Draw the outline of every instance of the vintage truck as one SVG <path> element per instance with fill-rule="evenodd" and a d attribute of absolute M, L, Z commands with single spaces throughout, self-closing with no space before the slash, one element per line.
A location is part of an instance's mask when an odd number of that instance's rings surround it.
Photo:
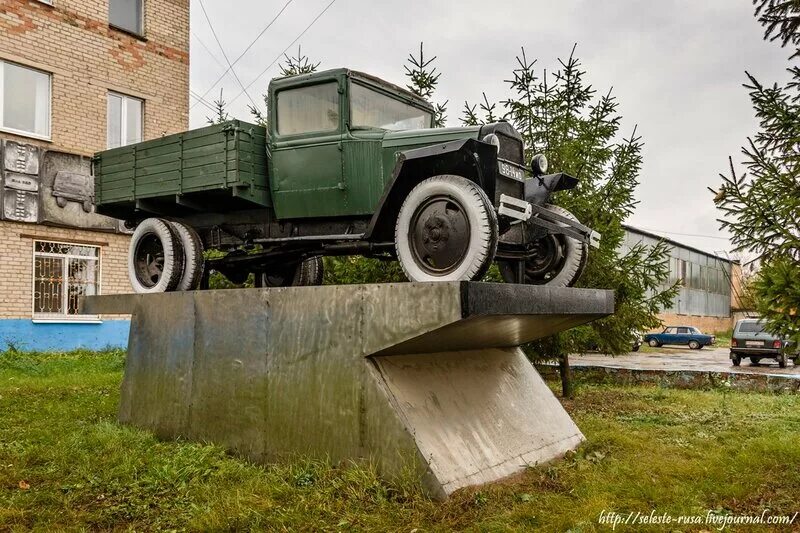
<path fill-rule="evenodd" d="M 521 135 L 505 121 L 475 127 L 433 128 L 433 109 L 429 103 L 409 91 L 366 74 L 343 68 L 271 80 L 268 93 L 269 129 L 235 120 L 98 153 L 93 159 L 97 212 L 125 221 L 133 231 L 129 255 L 129 275 L 135 291 L 144 293 L 203 288 L 204 273 L 213 268 L 237 283 L 254 273 L 256 287 L 321 284 L 323 255 L 357 255 L 398 260 L 411 281 L 480 280 L 495 259 L 507 282 L 572 286 L 586 265 L 588 246 L 597 244 L 600 236 L 563 209 L 548 203 L 553 192 L 574 188 L 578 180 L 564 173 L 547 173 L 547 158 L 538 154 L 526 165 Z M 203 251 L 212 248 L 227 253 L 209 260 Z"/>

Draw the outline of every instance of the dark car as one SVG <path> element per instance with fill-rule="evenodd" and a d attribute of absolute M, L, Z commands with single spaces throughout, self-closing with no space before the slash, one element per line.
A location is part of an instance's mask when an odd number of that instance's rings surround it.
<path fill-rule="evenodd" d="M 796 348 L 793 343 L 765 331 L 765 322 L 758 319 L 742 319 L 737 322 L 732 335 L 730 357 L 734 366 L 739 366 L 743 358 L 749 357 L 753 365 L 758 365 L 761 359 L 775 359 L 781 368 L 786 368 L 787 359 L 794 356 L 795 365 L 797 365 L 800 354 L 796 353 Z"/>
<path fill-rule="evenodd" d="M 715 336 L 701 333 L 697 328 L 689 326 L 668 326 L 660 333 L 649 333 L 644 336 L 644 340 L 650 347 L 659 347 L 665 345 L 687 345 L 692 349 L 700 349 L 704 346 L 713 345 L 716 341 Z"/>

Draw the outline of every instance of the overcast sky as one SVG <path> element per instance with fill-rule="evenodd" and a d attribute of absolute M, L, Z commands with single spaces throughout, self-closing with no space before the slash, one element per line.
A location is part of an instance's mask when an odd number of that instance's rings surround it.
<path fill-rule="evenodd" d="M 728 154 L 738 160 L 740 147 L 758 127 L 743 84 L 746 69 L 766 84 L 785 80 L 788 52 L 762 40 L 762 27 L 755 21 L 750 0 L 579 1 L 474 0 L 442 1 L 337 0 L 289 50 L 295 52 L 299 43 L 306 55 L 322 63 L 321 68 L 346 67 L 365 71 L 404 86 L 404 60 L 424 40 L 426 52 L 438 56 L 437 64 L 442 74 L 436 101 L 449 100 L 448 125 L 458 125 L 464 101 L 478 102 L 484 90 L 490 99 L 505 98 L 507 80 L 522 45 L 540 68 L 554 69 L 575 43 L 589 81 L 600 93 L 614 87 L 626 135 L 636 123 L 645 143 L 643 167 L 637 197 L 641 202 L 629 223 L 711 252 L 727 251 L 729 243 L 718 230 L 717 215 L 707 188 L 719 184 L 718 173 L 726 169 Z M 292 0 L 284 12 L 233 68 L 259 106 L 269 79 L 278 75 L 278 62 L 267 68 L 329 4 L 331 0 Z M 231 74 L 211 90 L 226 64 L 198 0 L 191 0 L 191 90 L 213 102 L 222 90 L 232 116 L 248 120 L 247 97 Z M 229 61 L 234 61 L 282 8 L 288 0 L 202 0 Z M 201 103 L 191 108 L 191 127 L 202 127 L 211 112 Z"/>

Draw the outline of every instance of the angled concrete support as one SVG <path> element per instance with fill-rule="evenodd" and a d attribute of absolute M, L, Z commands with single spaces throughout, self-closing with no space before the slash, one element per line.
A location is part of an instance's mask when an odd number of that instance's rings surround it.
<path fill-rule="evenodd" d="M 120 409 L 120 421 L 151 430 L 162 438 L 208 439 L 262 463 L 298 455 L 372 461 L 389 478 L 410 467 L 416 471 L 432 495 L 442 498 L 462 487 L 492 481 L 560 456 L 580 443 L 584 437 L 517 346 L 613 313 L 613 293 L 605 291 L 482 283 L 391 284 L 236 290 L 86 297 L 84 313 L 133 315 Z"/>

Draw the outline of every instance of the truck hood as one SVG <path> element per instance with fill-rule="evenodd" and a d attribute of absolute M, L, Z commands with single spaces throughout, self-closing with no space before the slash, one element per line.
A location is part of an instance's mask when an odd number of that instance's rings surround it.
<path fill-rule="evenodd" d="M 399 131 L 390 131 L 385 134 L 383 138 L 383 144 L 384 148 L 411 147 L 418 145 L 427 145 L 446 142 L 454 140 L 469 138 L 478 138 L 480 130 L 480 126 L 460 127 L 438 128 L 419 129 Z"/>

